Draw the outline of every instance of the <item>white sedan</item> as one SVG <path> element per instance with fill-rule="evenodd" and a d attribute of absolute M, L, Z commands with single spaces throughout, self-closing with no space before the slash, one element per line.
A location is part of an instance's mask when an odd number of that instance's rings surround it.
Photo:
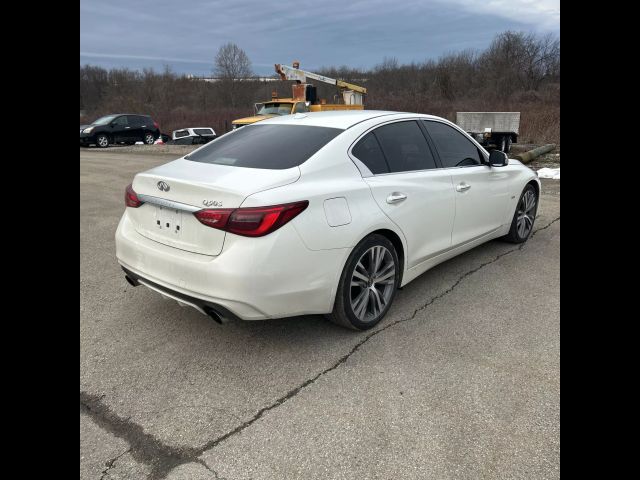
<path fill-rule="evenodd" d="M 500 237 L 512 242 L 525 242 L 532 232 L 541 187 L 535 172 L 497 150 L 490 154 L 455 124 L 436 116 L 380 111 L 343 111 L 295 114 L 262 121 L 220 137 L 184 157 L 136 175 L 125 194 L 126 209 L 116 231 L 116 255 L 130 285 L 143 285 L 213 317 L 218 322 L 228 319 L 259 320 L 307 314 L 326 314 L 329 319 L 348 328 L 366 330 L 377 324 L 389 310 L 397 290 L 433 266 L 485 242 Z"/>

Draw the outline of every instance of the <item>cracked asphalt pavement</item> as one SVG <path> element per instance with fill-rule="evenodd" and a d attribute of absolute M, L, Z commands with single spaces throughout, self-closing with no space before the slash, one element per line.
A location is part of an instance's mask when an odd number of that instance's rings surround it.
<path fill-rule="evenodd" d="M 146 289 L 128 286 L 115 259 L 114 233 L 122 212 L 124 189 L 136 173 L 171 160 L 177 156 L 81 149 L 80 418 L 80 479 L 371 479 L 406 478 L 469 479 L 559 479 L 559 286 L 560 194 L 559 181 L 545 179 L 533 238 L 521 246 L 494 240 L 428 271 L 400 291 L 387 317 L 371 332 L 352 332 L 329 323 L 319 316 L 219 325 L 191 308 L 184 308 Z"/>

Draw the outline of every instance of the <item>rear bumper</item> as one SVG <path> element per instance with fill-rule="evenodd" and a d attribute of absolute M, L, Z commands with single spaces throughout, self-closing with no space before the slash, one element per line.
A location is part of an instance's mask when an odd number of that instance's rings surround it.
<path fill-rule="evenodd" d="M 208 306 L 219 312 L 223 317 L 247 320 L 259 320 L 309 314 L 322 314 L 331 312 L 340 274 L 350 249 L 339 249 L 315 251 L 308 250 L 291 224 L 287 225 L 265 237 L 250 238 L 227 234 L 222 253 L 216 256 L 203 255 L 185 251 L 156 242 L 139 234 L 125 211 L 116 232 L 116 254 L 119 264 L 136 279 L 141 279 L 163 289 L 171 296 L 182 296 L 187 304 L 203 307 Z"/>
<path fill-rule="evenodd" d="M 223 306 L 218 304 L 184 294 L 155 283 L 132 271 L 122 266 L 126 276 L 136 283 L 144 285 L 153 290 L 170 297 L 180 302 L 191 306 L 199 310 L 202 314 L 210 315 L 211 310 L 220 317 L 232 320 L 238 320 L 237 316 Z"/>

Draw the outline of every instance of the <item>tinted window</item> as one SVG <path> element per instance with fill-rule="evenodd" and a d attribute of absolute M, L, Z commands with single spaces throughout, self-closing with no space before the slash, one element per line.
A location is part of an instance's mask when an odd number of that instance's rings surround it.
<path fill-rule="evenodd" d="M 405 122 L 398 122 L 382 126 L 374 130 L 374 132 L 380 144 L 388 164 L 391 172 L 398 172 L 431 169 L 437 168 L 434 158 L 423 133 L 416 121 L 407 121 Z"/>
<path fill-rule="evenodd" d="M 180 131 L 176 131 L 174 134 L 175 137 L 178 138 L 186 136 L 190 135 L 189 134 L 188 130 L 182 130 Z"/>
<path fill-rule="evenodd" d="M 178 145 L 190 145 L 194 144 L 194 138 L 198 138 L 196 137 L 188 137 L 184 138 L 180 138 L 173 141 L 172 143 Z"/>
<path fill-rule="evenodd" d="M 301 113 L 306 112 L 309 110 L 304 102 L 298 102 L 295 107 L 295 112 L 297 113 Z"/>
<path fill-rule="evenodd" d="M 188 155 L 186 159 L 199 162 L 251 168 L 272 169 L 286 169 L 300 165 L 344 130 L 333 128 L 296 125 L 262 125 L 258 124 L 246 127 L 224 135 L 209 143 L 205 147 Z"/>
<path fill-rule="evenodd" d="M 471 141 L 458 131 L 448 125 L 438 122 L 424 121 L 426 128 L 434 142 L 443 165 L 446 168 L 450 167 L 471 166 L 482 164 L 480 154 L 477 148 Z"/>
<path fill-rule="evenodd" d="M 212 135 L 214 134 L 212 130 L 210 129 L 193 129 L 194 133 L 200 135 Z"/>
<path fill-rule="evenodd" d="M 128 124 L 127 116 L 124 115 L 119 117 L 113 122 L 117 125 L 120 126 L 127 126 Z"/>
<path fill-rule="evenodd" d="M 108 115 L 110 116 L 105 116 L 100 118 L 93 122 L 94 125 L 106 125 L 112 122 L 116 117 L 115 115 Z"/>
<path fill-rule="evenodd" d="M 352 150 L 352 154 L 366 165 L 373 174 L 389 173 L 389 169 L 379 144 L 373 133 L 368 133 L 364 138 L 360 140 Z"/>
<path fill-rule="evenodd" d="M 129 115 L 131 116 L 127 116 L 129 125 L 133 127 L 139 127 L 143 125 L 142 121 L 143 119 L 142 117 L 133 115 Z"/>

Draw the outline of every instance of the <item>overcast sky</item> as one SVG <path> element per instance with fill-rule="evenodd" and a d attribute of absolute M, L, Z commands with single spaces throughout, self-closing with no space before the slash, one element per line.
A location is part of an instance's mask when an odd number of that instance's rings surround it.
<path fill-rule="evenodd" d="M 168 64 L 175 72 L 199 75 L 211 75 L 214 55 L 222 44 L 232 41 L 245 50 L 252 62 L 254 71 L 261 75 L 272 75 L 274 63 L 290 64 L 294 60 L 300 60 L 302 68 L 312 70 L 322 66 L 347 65 L 351 67 L 368 68 L 380 63 L 384 57 L 396 57 L 401 63 L 418 62 L 449 52 L 470 48 L 485 49 L 497 33 L 509 30 L 559 34 L 560 0 L 363 0 L 350 2 L 346 0 L 298 0 L 294 2 L 257 0 L 191 0 L 187 2 L 156 0 L 80 0 L 80 63 L 107 67 L 150 68 L 161 69 Z"/>

